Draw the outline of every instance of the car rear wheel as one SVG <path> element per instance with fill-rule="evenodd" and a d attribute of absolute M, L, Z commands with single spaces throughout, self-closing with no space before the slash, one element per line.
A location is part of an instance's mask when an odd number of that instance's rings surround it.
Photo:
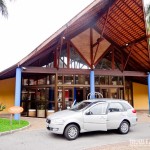
<path fill-rule="evenodd" d="M 64 132 L 64 136 L 69 140 L 74 140 L 78 137 L 79 133 L 79 129 L 77 125 L 71 124 L 72 125 L 68 125 L 66 128 Z"/>
<path fill-rule="evenodd" d="M 127 134 L 129 131 L 129 127 L 130 129 L 129 123 L 127 121 L 124 121 L 120 124 L 119 131 L 122 135 L 123 134 Z"/>

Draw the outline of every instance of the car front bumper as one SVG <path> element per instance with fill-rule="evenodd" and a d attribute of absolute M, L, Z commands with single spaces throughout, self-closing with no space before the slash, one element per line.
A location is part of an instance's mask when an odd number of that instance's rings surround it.
<path fill-rule="evenodd" d="M 63 134 L 64 128 L 64 127 L 65 126 L 61 125 L 53 124 L 55 125 L 47 123 L 47 129 L 51 132 L 57 134 Z"/>

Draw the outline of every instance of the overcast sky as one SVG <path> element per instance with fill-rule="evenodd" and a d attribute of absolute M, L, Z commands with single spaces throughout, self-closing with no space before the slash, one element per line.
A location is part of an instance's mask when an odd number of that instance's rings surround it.
<path fill-rule="evenodd" d="M 71 19 L 93 1 L 94 0 L 12 0 L 11 2 L 8 0 L 4 0 L 7 1 L 6 6 L 7 4 L 9 14 L 8 19 L 5 18 L 0 15 L 0 71 L 2 71 L 7 68 L 15 64 L 27 55 L 32 51 L 51 35 L 55 32 Z"/>
<path fill-rule="evenodd" d="M 5 18 L 0 15 L 0 71 L 2 71 L 11 66 L 15 64 L 27 55 L 32 51 L 51 35 L 71 19 L 78 13 L 93 1 L 94 0 L 13 0 L 10 2 L 9 0 L 5 0 L 5 1 L 9 1 L 5 4 L 7 5 L 9 14 L 8 19 Z M 147 2 L 150 1 L 150 0 L 146 0 Z"/>

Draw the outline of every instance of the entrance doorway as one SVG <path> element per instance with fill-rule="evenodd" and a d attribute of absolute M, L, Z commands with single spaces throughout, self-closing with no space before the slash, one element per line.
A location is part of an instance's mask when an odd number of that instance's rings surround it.
<path fill-rule="evenodd" d="M 58 96 L 57 101 L 57 109 L 58 111 L 66 109 L 71 107 L 74 102 L 77 103 L 78 103 L 86 99 L 88 94 L 89 94 L 89 88 L 87 87 L 58 87 L 57 98 Z"/>
<path fill-rule="evenodd" d="M 74 98 L 76 101 L 76 103 L 78 103 L 82 101 L 83 101 L 83 88 L 74 88 Z"/>
<path fill-rule="evenodd" d="M 65 109 L 70 108 L 73 103 L 74 99 L 74 94 L 73 87 L 58 87 L 58 91 L 57 96 L 58 96 L 57 101 L 57 110 L 59 111 Z"/>

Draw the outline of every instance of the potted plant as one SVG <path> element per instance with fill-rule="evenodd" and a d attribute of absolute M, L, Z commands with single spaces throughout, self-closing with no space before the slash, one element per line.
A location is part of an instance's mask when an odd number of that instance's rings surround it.
<path fill-rule="evenodd" d="M 43 103 L 39 103 L 41 104 L 38 104 L 37 109 L 37 117 L 45 117 L 45 105 Z"/>

